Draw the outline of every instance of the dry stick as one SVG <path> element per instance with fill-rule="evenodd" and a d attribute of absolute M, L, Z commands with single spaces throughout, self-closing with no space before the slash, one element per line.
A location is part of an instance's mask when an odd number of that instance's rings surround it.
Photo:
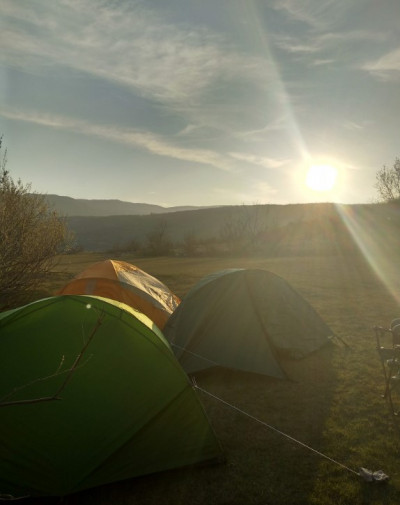
<path fill-rule="evenodd" d="M 96 324 L 93 329 L 87 341 L 76 358 L 72 366 L 69 370 L 67 376 L 55 393 L 51 396 L 26 400 L 20 400 L 5 402 L 0 402 L 0 407 L 4 407 L 18 405 L 24 405 L 59 400 L 63 399 L 59 397 L 60 394 L 65 388 L 70 381 L 80 362 L 83 356 L 89 345 L 93 339 L 98 329 L 101 325 L 105 316 L 103 312 L 98 318 Z M 43 379 L 36 379 L 39 381 Z M 14 389 L 13 393 L 16 391 Z M 9 395 L 5 396 L 8 397 Z"/>
<path fill-rule="evenodd" d="M 6 399 L 13 396 L 18 392 L 29 387 L 38 382 L 43 382 L 58 376 L 64 375 L 68 373 L 72 370 L 72 367 L 62 371 L 58 371 L 51 375 L 39 378 L 32 381 L 19 387 L 16 387 L 8 393 L 2 398 L 0 400 L 0 407 L 13 405 L 17 403 L 17 401 L 9 402 L 5 402 Z M 84 366 L 89 361 L 90 357 L 78 367 L 75 368 L 75 370 Z M 18 403 L 24 402 L 28 403 L 36 401 L 40 399 L 35 399 L 31 400 L 22 400 Z M 61 363 L 63 362 L 64 356 L 62 357 Z M 52 398 L 51 396 L 47 398 Z"/>
<path fill-rule="evenodd" d="M 11 397 L 18 392 L 36 383 L 45 381 L 58 376 L 66 374 L 69 370 L 69 369 L 61 371 L 65 358 L 64 354 L 61 359 L 60 363 L 57 369 L 54 373 L 44 377 L 37 378 L 26 384 L 14 388 L 4 396 L 0 400 L 0 406 L 10 397 Z"/>

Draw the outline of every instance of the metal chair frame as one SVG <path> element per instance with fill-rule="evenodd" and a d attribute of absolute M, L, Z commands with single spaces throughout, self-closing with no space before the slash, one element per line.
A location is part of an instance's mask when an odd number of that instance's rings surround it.
<path fill-rule="evenodd" d="M 392 392 L 398 390 L 400 383 L 400 345 L 395 342 L 392 329 L 386 328 L 379 326 L 375 326 L 376 346 L 381 361 L 385 384 L 384 392 L 383 392 L 382 397 L 388 400 L 391 411 L 394 416 L 398 416 L 400 412 L 395 410 L 392 397 Z M 382 344 L 383 339 L 386 334 L 391 334 L 392 338 L 392 347 L 384 347 Z"/>

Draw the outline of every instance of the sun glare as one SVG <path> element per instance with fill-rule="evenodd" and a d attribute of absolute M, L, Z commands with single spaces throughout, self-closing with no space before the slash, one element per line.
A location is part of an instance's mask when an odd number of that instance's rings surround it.
<path fill-rule="evenodd" d="M 308 170 L 306 177 L 306 184 L 311 190 L 319 192 L 324 192 L 331 191 L 335 185 L 338 172 L 334 166 L 330 165 L 311 165 Z"/>

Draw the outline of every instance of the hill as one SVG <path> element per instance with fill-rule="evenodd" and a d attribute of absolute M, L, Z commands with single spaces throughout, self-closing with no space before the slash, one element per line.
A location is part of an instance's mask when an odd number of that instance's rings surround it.
<path fill-rule="evenodd" d="M 77 241 L 85 250 L 94 251 L 103 251 L 122 246 L 134 240 L 139 243 L 145 242 L 149 234 L 158 228 L 163 227 L 170 240 L 175 243 L 181 242 L 189 235 L 195 236 L 197 240 L 205 240 L 218 241 L 224 227 L 230 227 L 235 228 L 241 225 L 245 226 L 247 221 L 252 221 L 252 225 L 258 228 L 273 227 L 279 227 L 297 219 L 296 212 L 290 206 L 264 205 L 262 206 L 232 206 L 166 213 L 162 215 L 157 214 L 143 215 L 90 217 L 78 216 L 73 216 L 66 218 L 70 228 L 76 235 Z"/>
<path fill-rule="evenodd" d="M 200 209 L 200 207 L 191 206 L 171 207 L 165 207 L 144 203 L 135 203 L 118 200 L 105 200 L 75 199 L 70 197 L 50 194 L 45 195 L 49 205 L 63 216 L 111 216 L 136 215 L 161 214 L 180 211 Z"/>
<path fill-rule="evenodd" d="M 358 241 L 385 242 L 387 247 L 398 248 L 398 233 L 400 226 L 400 209 L 399 205 L 379 204 L 337 205 L 329 203 L 310 204 L 231 206 L 147 215 L 93 216 L 67 216 L 68 227 L 75 233 L 78 245 L 88 251 L 107 251 L 126 248 L 130 244 L 144 246 L 151 235 L 161 233 L 177 246 L 189 240 L 203 245 L 202 250 L 206 247 L 234 251 L 257 251 L 263 254 L 304 254 L 312 251 L 330 253 L 339 247 L 348 251 L 352 250 Z"/>

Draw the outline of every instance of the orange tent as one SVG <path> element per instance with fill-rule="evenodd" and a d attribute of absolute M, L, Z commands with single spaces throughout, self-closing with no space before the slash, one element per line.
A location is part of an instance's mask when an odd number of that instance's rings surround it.
<path fill-rule="evenodd" d="M 175 295 L 160 281 L 137 267 L 127 262 L 112 260 L 106 260 L 92 265 L 79 274 L 55 294 L 58 295 L 93 295 L 111 299 L 124 303 L 140 311 L 151 319 L 161 330 L 172 313 L 180 303 L 180 299 Z"/>

